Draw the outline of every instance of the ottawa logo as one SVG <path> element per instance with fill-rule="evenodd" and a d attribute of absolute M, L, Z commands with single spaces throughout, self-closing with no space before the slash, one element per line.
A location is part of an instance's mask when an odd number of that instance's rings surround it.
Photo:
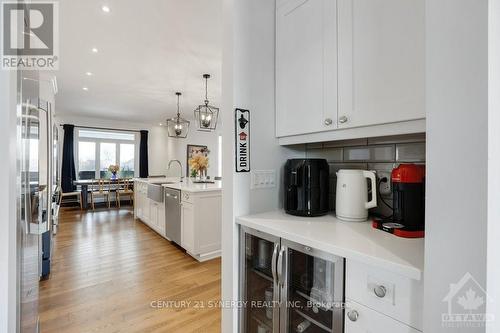
<path fill-rule="evenodd" d="M 487 304 L 490 300 L 486 292 L 483 288 L 474 278 L 470 273 L 466 273 L 457 283 L 450 284 L 449 291 L 442 301 L 446 302 L 448 307 L 448 312 L 442 314 L 442 322 L 444 327 L 484 327 L 486 322 L 493 320 L 493 315 L 485 313 Z"/>

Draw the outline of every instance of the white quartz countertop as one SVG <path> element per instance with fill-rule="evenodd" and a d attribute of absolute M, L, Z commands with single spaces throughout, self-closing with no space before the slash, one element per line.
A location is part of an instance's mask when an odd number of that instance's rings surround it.
<path fill-rule="evenodd" d="M 133 180 L 150 184 L 156 184 L 161 185 L 164 187 L 175 189 L 187 192 L 199 192 L 222 191 L 222 181 L 216 181 L 213 183 L 205 183 L 201 184 L 199 183 L 194 183 L 189 179 L 184 179 L 180 183 L 178 177 L 158 177 L 156 178 L 136 178 Z"/>
<path fill-rule="evenodd" d="M 372 228 L 371 222 L 344 222 L 337 219 L 333 214 L 320 217 L 300 217 L 289 215 L 281 210 L 235 218 L 237 223 L 251 228 L 340 256 L 352 260 L 376 266 L 419 281 L 423 276 L 424 258 L 424 239 L 408 239 L 400 238 L 386 232 Z"/>
<path fill-rule="evenodd" d="M 185 180 L 182 182 L 178 182 L 171 184 L 163 184 L 164 187 L 180 190 L 186 192 L 201 192 L 222 191 L 222 181 L 216 181 L 213 183 L 194 183 L 189 180 Z"/>

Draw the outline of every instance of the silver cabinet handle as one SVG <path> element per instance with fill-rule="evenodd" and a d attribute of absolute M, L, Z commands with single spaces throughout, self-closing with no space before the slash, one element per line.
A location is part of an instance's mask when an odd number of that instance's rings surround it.
<path fill-rule="evenodd" d="M 339 119 L 339 123 L 346 123 L 348 120 L 349 119 L 345 116 L 341 116 Z"/>
<path fill-rule="evenodd" d="M 331 118 L 327 118 L 324 120 L 324 124 L 327 126 L 329 126 L 333 124 L 333 120 Z"/>
<path fill-rule="evenodd" d="M 359 317 L 359 313 L 355 310 L 352 310 L 347 313 L 347 316 L 352 322 L 356 322 L 357 321 Z"/>
<path fill-rule="evenodd" d="M 278 283 L 283 286 L 284 285 L 283 276 L 283 255 L 285 251 L 285 248 L 281 248 L 281 249 L 279 252 L 278 258 L 277 261 L 277 267 L 278 271 L 277 275 L 278 279 Z"/>
<path fill-rule="evenodd" d="M 278 283 L 277 279 L 277 275 L 276 268 L 277 262 L 276 262 L 278 254 L 279 246 L 279 244 L 275 244 L 272 256 L 271 263 L 271 269 L 274 283 Z"/>
<path fill-rule="evenodd" d="M 384 298 L 386 295 L 387 290 L 386 290 L 385 286 L 381 285 L 379 286 L 375 286 L 373 290 L 376 296 L 380 298 Z"/>

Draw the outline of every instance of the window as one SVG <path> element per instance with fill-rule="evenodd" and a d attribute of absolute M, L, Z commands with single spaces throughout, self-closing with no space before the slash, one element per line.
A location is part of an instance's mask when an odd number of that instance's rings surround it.
<path fill-rule="evenodd" d="M 137 169 L 138 158 L 138 134 L 130 132 L 108 131 L 94 129 L 78 129 L 77 147 L 76 152 L 78 164 L 78 179 L 109 178 L 112 174 L 108 171 L 109 165 L 120 165 L 120 170 L 118 176 L 121 178 L 127 178 L 134 177 Z"/>
<path fill-rule="evenodd" d="M 135 150 L 135 145 L 131 144 L 120 144 L 120 163 L 119 163 L 123 177 L 127 178 L 132 177 L 134 176 Z"/>
<path fill-rule="evenodd" d="M 79 179 L 91 179 L 95 178 L 96 162 L 95 154 L 96 142 L 90 142 L 80 141 L 78 144 L 78 150 L 79 154 L 78 161 Z"/>

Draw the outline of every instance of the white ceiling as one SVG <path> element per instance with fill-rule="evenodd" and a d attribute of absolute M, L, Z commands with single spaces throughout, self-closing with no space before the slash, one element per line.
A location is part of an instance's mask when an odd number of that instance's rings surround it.
<path fill-rule="evenodd" d="M 95 117 L 145 123 L 158 124 L 176 113 L 176 100 L 175 91 L 182 91 L 181 110 L 184 117 L 193 118 L 193 109 L 204 100 L 204 88 L 203 73 L 209 73 L 213 75 L 209 82 L 209 99 L 212 105 L 219 105 L 221 90 L 222 26 L 222 0 L 77 0 L 61 0 L 59 12 L 60 28 L 60 57 L 59 70 L 54 73 L 57 78 L 59 91 L 56 97 L 56 113 L 58 117 L 71 116 Z M 107 14 L 100 9 L 105 4 L 112 10 Z M 93 46 L 98 49 L 99 53 L 92 53 Z M 85 72 L 92 72 L 92 76 L 87 76 Z M 89 87 L 85 92 L 82 87 Z"/>

